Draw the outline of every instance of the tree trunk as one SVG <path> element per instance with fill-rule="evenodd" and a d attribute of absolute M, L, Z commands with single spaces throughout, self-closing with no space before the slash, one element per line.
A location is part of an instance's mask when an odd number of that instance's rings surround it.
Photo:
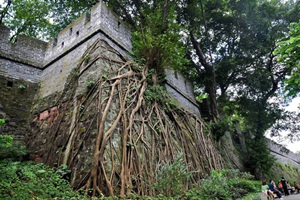
<path fill-rule="evenodd" d="M 0 21 L 0 25 L 4 24 L 3 23 L 3 19 L 4 21 L 5 16 L 7 13 L 10 6 L 11 6 L 12 0 L 9 0 L 6 6 L 1 14 Z"/>
<path fill-rule="evenodd" d="M 209 97 L 209 105 L 210 109 L 211 121 L 214 122 L 218 121 L 219 115 L 217 108 L 216 93 L 216 79 L 215 70 L 213 65 L 207 62 L 205 58 L 201 48 L 200 49 L 200 45 L 194 36 L 192 32 L 190 32 L 190 38 L 192 43 L 200 62 L 204 68 L 206 77 L 205 78 L 205 91 L 208 93 Z"/>

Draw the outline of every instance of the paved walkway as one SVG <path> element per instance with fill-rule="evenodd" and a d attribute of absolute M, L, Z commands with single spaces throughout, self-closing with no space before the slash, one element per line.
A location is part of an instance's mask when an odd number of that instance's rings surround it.
<path fill-rule="evenodd" d="M 283 196 L 283 200 L 300 200 L 300 194 L 294 194 L 296 195 Z"/>

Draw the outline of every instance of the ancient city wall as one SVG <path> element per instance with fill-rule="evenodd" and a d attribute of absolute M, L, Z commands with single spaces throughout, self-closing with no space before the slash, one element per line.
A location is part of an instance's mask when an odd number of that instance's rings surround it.
<path fill-rule="evenodd" d="M 65 28 L 58 34 L 57 38 L 50 40 L 48 46 L 45 61 L 46 59 L 45 66 L 46 68 L 53 60 L 57 59 L 64 53 L 70 52 L 74 48 L 78 48 L 79 45 L 90 38 L 99 33 L 101 33 L 106 36 L 109 41 L 114 43 L 114 47 L 119 48 L 121 52 L 126 51 L 130 52 L 132 48 L 131 41 L 131 32 L 128 26 L 117 16 L 111 11 L 108 8 L 101 0 L 100 2 L 93 7 L 89 12 L 83 15 Z"/>
<path fill-rule="evenodd" d="M 15 140 L 23 141 L 23 139 L 28 132 L 28 120 L 31 114 L 30 109 L 32 105 L 34 97 L 37 91 L 38 87 L 37 83 L 40 79 L 42 70 L 47 43 L 30 37 L 20 35 L 14 43 L 10 42 L 10 30 L 6 27 L 0 25 L 0 118 L 9 119 L 0 130 L 1 134 L 13 135 Z"/>
<path fill-rule="evenodd" d="M 0 119 L 9 119 L 0 130 L 0 134 L 13 135 L 15 140 L 23 142 L 25 136 L 29 133 L 28 126 L 29 126 L 28 121 L 31 117 L 30 109 L 32 105 L 33 101 L 32 101 L 37 91 L 37 84 L 30 82 L 22 80 L 14 79 L 8 77 L 0 76 Z"/>
<path fill-rule="evenodd" d="M 108 42 L 110 46 L 111 46 L 124 56 L 129 56 L 132 47 L 131 44 L 131 34 L 130 30 L 125 23 L 120 20 L 119 17 L 112 13 L 104 3 L 101 1 L 93 7 L 90 12 L 85 14 L 73 22 L 59 33 L 57 38 L 53 39 L 49 42 L 46 54 L 44 70 L 41 79 L 41 87 L 39 97 L 43 98 L 55 93 L 63 90 L 67 78 L 74 67 L 76 67 L 80 58 L 89 45 L 93 43 L 96 39 L 101 38 Z"/>
<path fill-rule="evenodd" d="M 174 97 L 175 100 L 184 108 L 200 116 L 200 114 L 198 106 L 195 99 L 194 93 L 193 84 L 179 72 L 176 71 L 172 69 L 165 69 L 166 83 L 166 88 L 170 96 Z"/>
<path fill-rule="evenodd" d="M 47 42 L 42 41 L 37 39 L 22 35 L 18 36 L 16 41 L 13 43 L 9 41 L 10 37 L 10 29 L 4 26 L 0 26 L 0 58 L 3 59 L 11 60 L 15 62 L 20 63 L 36 68 L 42 68 L 47 47 Z"/>
<path fill-rule="evenodd" d="M 284 164 L 290 163 L 292 166 L 296 167 L 300 167 L 300 156 L 292 152 L 283 146 L 269 139 L 266 139 L 267 143 L 272 155 L 277 159 L 277 162 Z"/>

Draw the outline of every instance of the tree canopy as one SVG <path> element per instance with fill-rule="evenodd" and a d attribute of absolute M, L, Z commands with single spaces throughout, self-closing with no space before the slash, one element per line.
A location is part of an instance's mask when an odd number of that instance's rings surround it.
<path fill-rule="evenodd" d="M 286 83 L 285 92 L 286 90 L 288 96 L 292 96 L 294 97 L 299 93 L 300 89 L 300 33 L 300 21 L 298 22 L 294 22 L 290 24 L 289 38 L 285 40 L 281 41 L 277 43 L 277 48 L 274 52 L 275 55 L 279 54 L 278 61 L 278 62 L 282 62 L 286 67 L 287 69 L 287 73 L 289 77 L 285 82 Z"/>

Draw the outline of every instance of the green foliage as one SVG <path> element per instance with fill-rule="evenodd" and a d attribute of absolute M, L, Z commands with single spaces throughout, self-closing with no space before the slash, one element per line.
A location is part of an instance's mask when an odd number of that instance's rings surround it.
<path fill-rule="evenodd" d="M 147 102 L 158 101 L 163 101 L 165 100 L 164 97 L 166 93 L 165 87 L 161 85 L 158 85 L 154 86 L 148 85 L 148 86 L 145 92 L 145 98 Z"/>
<path fill-rule="evenodd" d="M 55 37 L 58 33 L 60 31 L 81 15 L 89 10 L 91 6 L 98 2 L 97 0 L 77 1 L 47 0 L 13 0 L 11 4 L 7 4 L 8 0 L 4 0 L 5 7 L 4 5 L 2 8 L 0 4 L 0 17 L 3 16 L 2 23 L 12 29 L 14 34 L 12 40 L 16 37 L 21 34 L 43 39 L 47 39 Z"/>
<path fill-rule="evenodd" d="M 67 182 L 53 169 L 45 165 L 41 164 L 36 164 L 29 162 L 25 162 L 13 161 L 8 159 L 0 161 L 0 193 L 1 199 L 67 199 L 85 199 L 84 197 L 74 192 Z"/>
<path fill-rule="evenodd" d="M 160 73 L 162 68 L 167 68 L 182 69 L 189 62 L 185 57 L 185 49 L 183 45 L 180 41 L 182 37 L 179 33 L 180 31 L 180 27 L 178 23 L 176 23 L 175 4 L 172 2 L 168 11 L 168 15 L 165 19 L 163 15 L 164 14 L 163 9 L 164 3 L 160 2 L 157 2 L 158 7 L 154 10 L 149 8 L 144 11 L 145 17 L 143 20 L 141 30 L 133 31 L 133 51 L 135 56 L 140 63 L 144 63 L 148 65 L 150 69 L 156 69 Z"/>
<path fill-rule="evenodd" d="M 95 85 L 95 81 L 91 80 L 90 80 L 86 83 L 87 91 L 90 91 Z"/>
<path fill-rule="evenodd" d="M 248 180 L 254 178 L 250 174 L 246 173 L 242 173 L 236 170 L 221 170 L 219 171 L 212 171 L 209 177 L 201 182 L 201 190 L 195 193 L 199 195 L 200 199 L 210 200 L 217 199 L 222 199 L 226 200 L 235 199 L 241 198 L 247 194 L 260 192 L 261 185 L 260 182 Z"/>
<path fill-rule="evenodd" d="M 18 142 L 13 142 L 13 138 L 10 136 L 5 136 L 9 138 L 6 139 L 7 144 L 6 147 L 2 148 L 0 146 L 0 159 L 11 158 L 17 158 L 26 155 L 28 153 L 25 146 Z M 0 142 L 1 144 L 3 140 L 2 140 L 0 136 Z"/>
<path fill-rule="evenodd" d="M 8 135 L 4 135 L 0 134 L 0 157 L 2 154 L 2 152 L 6 150 L 6 149 L 11 147 L 12 146 L 13 138 L 13 137 Z M 0 119 L 0 128 L 2 128 L 6 121 L 6 119 Z"/>
<path fill-rule="evenodd" d="M 23 90 L 27 87 L 25 85 L 21 84 L 19 84 L 18 88 L 22 90 Z"/>
<path fill-rule="evenodd" d="M 89 63 L 91 56 L 90 54 L 86 54 L 84 58 L 84 61 L 86 64 Z"/>
<path fill-rule="evenodd" d="M 79 111 L 82 112 L 83 112 L 83 111 L 85 107 L 82 103 L 79 107 Z"/>
<path fill-rule="evenodd" d="M 60 175 L 61 177 L 65 177 L 67 174 L 71 173 L 71 170 L 68 169 L 67 165 L 62 165 L 57 169 L 56 173 Z"/>
<path fill-rule="evenodd" d="M 13 137 L 8 135 L 0 135 L 0 156 L 1 154 L 1 153 L 3 150 L 8 148 L 12 146 Z"/>
<path fill-rule="evenodd" d="M 256 200 L 261 199 L 261 192 L 255 192 L 257 193 L 252 193 L 248 194 L 245 196 L 237 200 Z"/>
<path fill-rule="evenodd" d="M 262 138 L 258 139 L 247 140 L 247 153 L 243 155 L 243 158 L 245 165 L 249 171 L 253 174 L 255 174 L 257 178 L 261 178 L 261 177 L 270 175 L 271 171 L 271 168 L 275 162 L 274 156 L 270 155 L 270 154 L 266 144 L 265 139 L 263 136 Z"/>
<path fill-rule="evenodd" d="M 9 27 L 13 30 L 14 34 L 12 38 L 13 39 L 20 34 L 23 34 L 35 37 L 44 37 L 48 35 L 49 27 L 51 27 L 51 24 L 49 20 L 50 13 L 51 9 L 51 5 L 45 0 L 41 1 L 37 0 L 13 0 L 11 4 L 8 8 L 4 20 L 4 24 Z"/>
<path fill-rule="evenodd" d="M 1 119 L 0 117 L 0 129 L 6 121 L 6 119 Z"/>
<path fill-rule="evenodd" d="M 166 164 L 162 165 L 157 175 L 156 176 L 156 182 L 153 186 L 154 189 L 160 194 L 167 196 L 177 197 L 181 194 L 184 189 L 184 187 L 187 183 L 188 179 L 192 176 L 192 172 L 188 172 L 188 168 L 182 157 L 184 153 L 179 153 L 177 157 L 174 161 L 174 162 L 170 164 Z"/>
<path fill-rule="evenodd" d="M 197 97 L 196 95 L 196 100 L 201 103 L 203 102 L 203 99 L 207 99 L 208 98 L 208 94 L 206 93 L 202 93 L 204 92 L 200 93 Z"/>
<path fill-rule="evenodd" d="M 294 97 L 299 93 L 300 89 L 300 21 L 296 23 L 295 22 L 290 24 L 289 39 L 282 41 L 277 43 L 277 48 L 274 52 L 275 55 L 279 55 L 278 59 L 276 59 L 286 65 L 289 77 L 285 82 L 286 83 L 285 90 L 286 94 L 287 92 L 287 96 L 291 96 Z"/>
<path fill-rule="evenodd" d="M 234 127 L 232 127 L 232 120 L 231 122 L 230 118 L 226 118 L 224 119 L 219 121 L 212 124 L 211 125 L 210 127 L 213 133 L 213 137 L 214 137 L 216 141 L 220 141 L 219 140 L 226 132 L 227 131 L 233 130 Z"/>

